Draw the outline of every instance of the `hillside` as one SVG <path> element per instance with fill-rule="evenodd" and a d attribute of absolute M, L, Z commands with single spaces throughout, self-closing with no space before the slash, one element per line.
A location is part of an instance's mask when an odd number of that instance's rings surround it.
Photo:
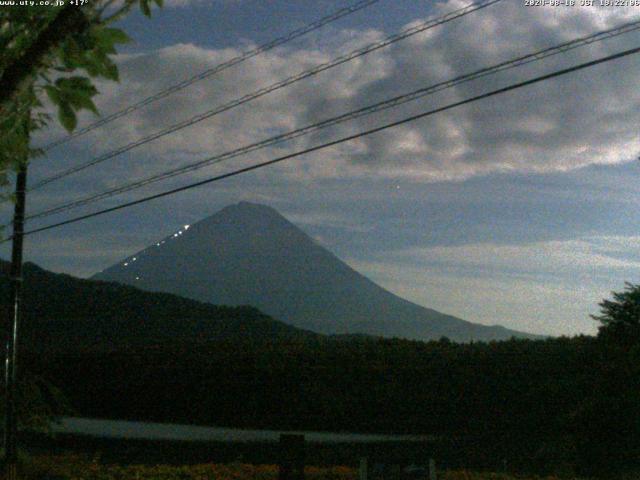
<path fill-rule="evenodd" d="M 317 335 L 286 325 L 267 316 L 252 307 L 225 307 L 211 305 L 165 293 L 155 293 L 145 292 L 130 286 L 80 279 L 67 275 L 49 272 L 27 262 L 24 267 L 25 286 L 24 291 L 24 319 L 21 326 L 21 343 L 34 348 L 59 349 L 64 350 L 87 347 L 108 349 L 118 347 L 155 344 L 178 341 L 191 342 L 205 342 L 213 340 L 273 341 L 280 339 L 314 339 Z M 6 315 L 9 308 L 8 264 L 2 261 L 0 272 L 0 295 L 3 300 L 0 306 Z"/>

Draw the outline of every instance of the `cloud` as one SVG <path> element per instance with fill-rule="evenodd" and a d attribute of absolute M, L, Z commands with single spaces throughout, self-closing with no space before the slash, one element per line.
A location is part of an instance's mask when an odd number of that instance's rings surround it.
<path fill-rule="evenodd" d="M 546 283 L 524 278 L 461 277 L 453 274 L 433 273 L 420 264 L 409 267 L 391 264 L 359 263 L 348 262 L 354 267 L 397 295 L 421 305 L 477 323 L 488 325 L 501 325 L 509 328 L 538 334 L 557 335 L 596 334 L 597 324 L 588 316 L 598 312 L 597 302 L 610 295 L 610 287 L 593 285 Z"/>
<path fill-rule="evenodd" d="M 439 246 L 423 248 L 414 248 L 398 251 L 393 254 L 394 258 L 403 262 L 415 262 L 451 270 L 481 272 L 494 275 L 513 276 L 570 278 L 574 279 L 579 277 L 592 278 L 599 276 L 609 277 L 613 271 L 629 275 L 640 276 L 640 237 L 600 236 L 571 240 L 558 240 L 515 245 L 501 245 L 488 243 L 457 246 Z"/>
<path fill-rule="evenodd" d="M 336 229 L 340 229 L 344 231 L 351 232 L 366 233 L 371 232 L 373 227 L 369 225 L 364 225 L 353 218 L 346 215 L 337 213 L 315 212 L 307 212 L 303 213 L 297 213 L 287 214 L 287 219 L 293 223 L 303 228 L 314 227 L 318 227 Z"/>
<path fill-rule="evenodd" d="M 297 180 L 352 176 L 404 177 L 419 181 L 459 180 L 493 172 L 542 172 L 565 171 L 593 164 L 614 164 L 632 159 L 640 148 L 636 130 L 640 115 L 640 92 L 636 87 L 640 66 L 629 58 L 479 102 L 328 149 L 288 163 L 277 171 Z M 403 41 L 209 119 L 131 152 L 137 162 L 110 162 L 109 178 L 140 176 L 225 151 L 504 60 L 622 23 L 635 14 L 634 8 L 524 8 L 519 2 L 505 2 Z M 369 29 L 337 32 L 329 46 L 316 45 L 305 49 L 281 48 L 267 52 L 188 88 L 89 135 L 76 144 L 94 154 L 111 149 L 327 61 L 341 53 L 386 36 L 382 31 Z M 180 44 L 147 53 L 120 57 L 122 84 L 101 83 L 100 108 L 107 114 L 241 53 L 240 48 L 212 49 L 190 44 Z M 251 154 L 252 163 L 376 126 L 537 75 L 605 55 L 632 44 L 633 33 L 624 39 L 603 42 L 487 79 L 471 82 L 400 108 L 371 116 L 290 143 L 287 147 Z M 459 0 L 436 4 L 438 14 L 464 6 Z"/>
<path fill-rule="evenodd" d="M 519 245 L 498 245 L 489 243 L 458 246 L 441 246 L 385 252 L 374 259 L 348 261 L 352 266 L 401 296 L 426 306 L 484 324 L 501 324 L 527 331 L 558 335 L 590 332 L 595 334 L 596 324 L 588 316 L 598 311 L 598 302 L 610 296 L 610 290 L 623 288 L 624 281 L 640 282 L 640 236 L 595 236 L 574 240 L 537 242 Z"/>

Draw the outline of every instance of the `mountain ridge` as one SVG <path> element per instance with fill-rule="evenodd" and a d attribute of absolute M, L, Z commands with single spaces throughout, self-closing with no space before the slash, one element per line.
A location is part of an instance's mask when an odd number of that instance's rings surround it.
<path fill-rule="evenodd" d="M 106 350 L 167 344 L 197 345 L 216 341 L 237 342 L 239 346 L 242 342 L 305 341 L 318 341 L 320 336 L 315 333 L 287 325 L 270 317 L 250 306 L 216 306 L 162 292 L 147 292 L 128 285 L 77 278 L 70 275 L 50 272 L 28 261 L 24 266 L 23 318 L 20 329 L 21 342 L 29 349 L 61 351 L 78 350 Z M 10 301 L 9 262 L 0 260 L 0 311 L 7 319 L 12 305 Z"/>
<path fill-rule="evenodd" d="M 115 281 L 151 291 L 163 291 L 209 303 L 224 305 L 250 305 L 290 325 L 324 334 L 362 334 L 422 340 L 433 340 L 445 336 L 455 341 L 504 340 L 513 336 L 523 338 L 541 338 L 534 335 L 507 329 L 501 326 L 487 326 L 472 323 L 405 300 L 386 290 L 352 268 L 318 243 L 271 207 L 248 202 L 241 202 L 226 207 L 192 225 L 188 225 L 153 245 L 94 275 L 93 279 Z"/>

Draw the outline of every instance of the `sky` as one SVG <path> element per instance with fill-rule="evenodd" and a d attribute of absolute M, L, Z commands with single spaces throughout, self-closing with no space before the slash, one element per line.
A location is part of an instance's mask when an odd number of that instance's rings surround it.
<path fill-rule="evenodd" d="M 638 129 L 640 117 L 640 56 L 634 55 L 479 101 L 261 169 L 147 203 L 26 237 L 26 259 L 51 270 L 86 278 L 169 234 L 236 202 L 251 201 L 272 206 L 347 263 L 388 290 L 417 303 L 473 322 L 550 335 L 595 334 L 598 326 L 588 315 L 598 313 L 598 303 L 629 283 L 640 283 L 640 173 Z M 178 166 L 197 161 L 497 63 L 640 19 L 640 7 L 550 6 L 527 6 L 524 0 L 504 0 L 256 99 L 28 194 L 28 213 L 33 213 Z M 257 56 L 54 149 L 30 166 L 30 185 L 53 174 L 423 22 L 468 5 L 466 1 L 383 0 L 308 35 Z M 343 1 L 165 0 L 165 7 L 148 19 L 136 12 L 119 25 L 135 40 L 118 54 L 121 83 L 98 81 L 97 106 L 106 115 L 350 4 Z M 73 210 L 29 222 L 28 228 L 35 228 L 301 150 L 518 82 L 640 45 L 640 34 L 633 32 L 444 90 L 398 107 L 355 120 Z M 33 138 L 37 146 L 65 136 L 54 124 Z M 81 126 L 96 120 L 90 112 L 80 116 Z M 10 253 L 5 243 L 0 253 L 6 259 Z M 10 219 L 10 209 L 5 206 L 2 219 Z"/>

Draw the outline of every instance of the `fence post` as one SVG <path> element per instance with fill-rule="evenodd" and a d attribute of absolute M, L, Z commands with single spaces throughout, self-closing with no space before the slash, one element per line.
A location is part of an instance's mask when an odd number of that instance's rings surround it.
<path fill-rule="evenodd" d="M 278 480 L 304 480 L 305 450 L 305 439 L 304 435 L 296 434 L 280 434 L 280 456 Z"/>
<path fill-rule="evenodd" d="M 368 480 L 368 461 L 366 457 L 362 457 L 360 460 L 359 471 L 359 480 Z"/>
<path fill-rule="evenodd" d="M 437 480 L 436 467 L 435 461 L 432 457 L 429 460 L 429 480 Z"/>

